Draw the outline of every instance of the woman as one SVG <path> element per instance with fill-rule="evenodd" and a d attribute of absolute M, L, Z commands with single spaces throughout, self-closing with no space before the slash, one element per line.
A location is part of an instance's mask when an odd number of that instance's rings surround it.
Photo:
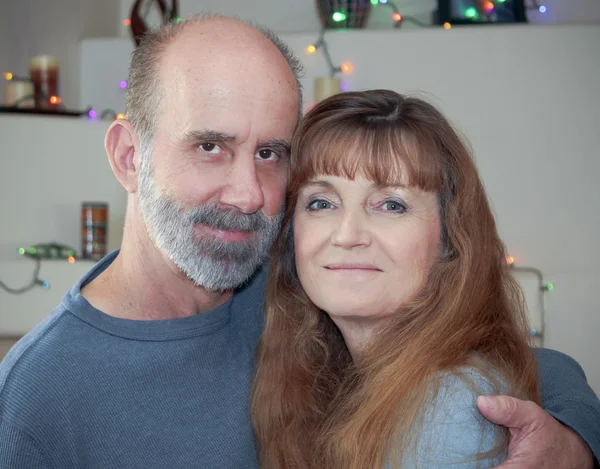
<path fill-rule="evenodd" d="M 281 233 L 273 249 L 266 298 L 265 330 L 259 345 L 252 395 L 252 411 L 262 467 L 269 469 L 290 468 L 493 468 L 505 458 L 506 433 L 480 416 L 474 403 L 478 394 L 507 394 L 539 402 L 535 360 L 529 348 L 525 313 L 519 288 L 505 265 L 505 252 L 476 169 L 469 152 L 446 119 L 427 102 L 383 90 L 339 94 L 321 102 L 307 114 L 293 140 L 288 202 Z"/>

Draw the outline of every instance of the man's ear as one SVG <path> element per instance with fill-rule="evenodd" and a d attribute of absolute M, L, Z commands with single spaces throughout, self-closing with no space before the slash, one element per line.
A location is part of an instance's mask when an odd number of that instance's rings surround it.
<path fill-rule="evenodd" d="M 105 139 L 105 149 L 107 153 L 111 167 L 115 175 L 128 193 L 133 193 L 137 192 L 140 149 L 138 137 L 131 123 L 124 119 L 117 119 L 112 124 L 108 130 Z"/>

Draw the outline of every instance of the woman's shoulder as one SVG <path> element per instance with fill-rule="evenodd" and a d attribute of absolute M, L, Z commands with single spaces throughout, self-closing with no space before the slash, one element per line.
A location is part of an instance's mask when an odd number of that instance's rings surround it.
<path fill-rule="evenodd" d="M 430 398 L 438 406 L 449 400 L 454 404 L 459 404 L 463 402 L 465 406 L 471 408 L 479 395 L 489 395 L 504 394 L 509 392 L 509 386 L 506 379 L 498 372 L 491 368 L 482 369 L 471 366 L 463 366 L 453 371 L 446 371 L 438 373 L 432 382 L 432 394 Z"/>
<path fill-rule="evenodd" d="M 426 402 L 420 421 L 413 435 L 414 441 L 413 451 L 409 451 L 408 455 L 412 455 L 412 464 L 406 458 L 402 468 L 437 469 L 447 468 L 460 469 L 482 469 L 495 467 L 505 459 L 505 432 L 502 428 L 486 420 L 477 409 L 476 402 L 478 396 L 495 394 L 506 391 L 506 384 L 497 373 L 480 371 L 473 367 L 463 367 L 453 372 L 445 372 L 438 375 Z"/>

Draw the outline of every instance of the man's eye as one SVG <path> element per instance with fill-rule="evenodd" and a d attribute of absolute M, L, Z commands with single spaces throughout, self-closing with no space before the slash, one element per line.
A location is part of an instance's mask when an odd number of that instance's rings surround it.
<path fill-rule="evenodd" d="M 204 143 L 200 145 L 200 148 L 204 151 L 208 153 L 216 153 L 220 150 L 219 146 L 213 143 Z"/>
<path fill-rule="evenodd" d="M 277 159 L 278 155 L 273 150 L 267 149 L 262 149 L 257 152 L 257 155 L 260 159 L 265 160 L 272 160 Z"/>

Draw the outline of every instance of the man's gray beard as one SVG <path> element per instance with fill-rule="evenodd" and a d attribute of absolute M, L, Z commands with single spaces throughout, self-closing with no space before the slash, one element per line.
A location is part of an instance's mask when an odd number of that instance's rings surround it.
<path fill-rule="evenodd" d="M 280 228 L 283 212 L 270 218 L 261 211 L 251 214 L 245 214 L 240 211 L 221 208 L 214 204 L 204 205 L 194 208 L 184 207 L 176 201 L 160 193 L 156 186 L 153 175 L 152 155 L 142 150 L 138 181 L 138 197 L 141 213 L 150 236 L 159 250 L 163 253 L 191 280 L 197 285 L 210 290 L 221 291 L 236 288 L 249 279 L 256 270 L 266 259 L 269 250 Z M 246 231 L 253 233 L 245 241 L 226 242 L 214 237 L 204 237 L 194 240 L 194 227 L 197 223 L 219 230 Z"/>

